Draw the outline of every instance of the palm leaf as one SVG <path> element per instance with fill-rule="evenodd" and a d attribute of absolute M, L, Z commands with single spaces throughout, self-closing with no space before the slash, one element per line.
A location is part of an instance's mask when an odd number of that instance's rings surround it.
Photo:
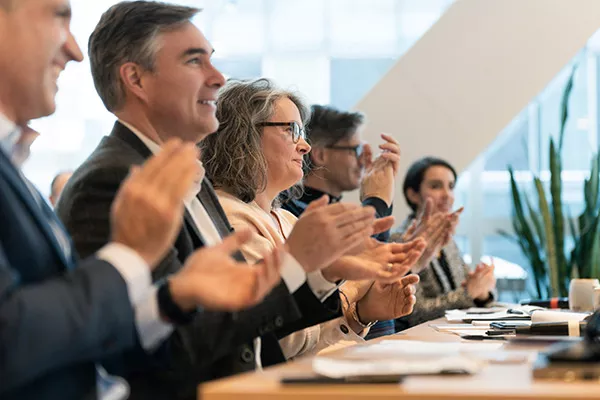
<path fill-rule="evenodd" d="M 562 152 L 563 144 L 564 133 L 569 114 L 569 99 L 573 88 L 574 78 L 575 72 L 577 68 L 577 65 L 574 65 L 572 69 L 568 80 L 562 95 L 561 104 L 561 118 L 560 120 L 561 124 L 559 136 L 558 152 L 561 153 Z"/>
<path fill-rule="evenodd" d="M 553 219 L 553 226 L 556 254 L 556 265 L 558 272 L 559 282 L 558 291 L 556 295 L 565 297 L 568 293 L 567 288 L 567 263 L 564 246 L 564 217 L 562 209 L 562 202 L 561 198 L 562 186 L 561 174 L 562 170 L 560 155 L 555 147 L 553 139 L 550 139 L 550 152 L 549 156 L 550 164 L 550 191 L 552 203 Z"/>
<path fill-rule="evenodd" d="M 553 227 L 553 223 L 549 207 L 541 180 L 537 177 L 534 177 L 534 182 L 538 197 L 540 210 L 544 226 L 545 236 L 546 260 L 549 271 L 551 294 L 553 296 L 560 296 L 560 284 L 559 269 L 556 251 L 556 245 Z"/>
<path fill-rule="evenodd" d="M 534 280 L 538 296 L 541 298 L 545 297 L 547 293 L 544 293 L 542 285 L 546 278 L 546 273 L 540 252 L 540 247 L 537 242 L 530 226 L 525 216 L 520 193 L 514 175 L 513 167 L 508 167 L 509 171 L 513 204 L 513 215 L 512 220 L 513 228 L 518 238 L 518 243 L 522 251 L 530 261 L 530 265 Z"/>

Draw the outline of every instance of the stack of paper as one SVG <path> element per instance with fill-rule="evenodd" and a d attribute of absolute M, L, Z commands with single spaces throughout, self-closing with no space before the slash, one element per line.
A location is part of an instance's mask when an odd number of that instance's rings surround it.
<path fill-rule="evenodd" d="M 470 323 L 474 321 L 495 321 L 518 320 L 530 320 L 531 316 L 529 312 L 525 310 L 511 309 L 506 310 L 483 312 L 480 311 L 474 312 L 467 310 L 450 310 L 446 311 L 446 318 L 448 322 L 463 322 Z"/>
<path fill-rule="evenodd" d="M 484 364 L 479 360 L 469 356 L 475 352 L 487 352 L 497 350 L 503 343 L 426 342 L 407 340 L 385 340 L 375 344 L 351 348 L 341 354 L 316 357 L 313 361 L 313 369 L 316 373 L 334 378 L 370 375 L 397 375 L 459 373 L 473 374 L 480 370 Z"/>

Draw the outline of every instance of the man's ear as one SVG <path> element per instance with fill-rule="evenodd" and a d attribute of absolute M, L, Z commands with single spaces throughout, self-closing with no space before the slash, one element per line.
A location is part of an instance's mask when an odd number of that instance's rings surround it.
<path fill-rule="evenodd" d="M 128 62 L 120 66 L 119 71 L 120 79 L 127 93 L 130 93 L 143 101 L 146 101 L 148 97 L 143 84 L 143 76 L 147 71 L 143 69 L 140 65 L 132 62 Z"/>
<path fill-rule="evenodd" d="M 411 187 L 407 188 L 406 195 L 409 201 L 413 204 L 418 206 L 421 202 L 421 198 L 420 194 L 415 191 L 411 188 L 409 188 Z"/>
<path fill-rule="evenodd" d="M 326 163 L 327 158 L 326 151 L 324 148 L 316 147 L 312 147 L 311 152 L 310 151 L 309 156 L 313 165 L 317 167 L 321 167 L 325 165 Z"/>

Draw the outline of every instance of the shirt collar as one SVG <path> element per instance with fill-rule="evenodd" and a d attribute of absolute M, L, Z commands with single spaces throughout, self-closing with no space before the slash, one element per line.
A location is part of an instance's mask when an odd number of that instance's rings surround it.
<path fill-rule="evenodd" d="M 151 152 L 153 155 L 157 154 L 160 150 L 160 145 L 153 141 L 149 137 L 142 133 L 136 128 L 130 124 L 124 121 L 119 119 L 119 122 L 126 127 L 140 139 L 144 144 Z"/>
<path fill-rule="evenodd" d="M 0 112 L 0 147 L 10 156 L 20 136 L 21 132 L 20 128 L 14 123 L 7 118 Z"/>
<path fill-rule="evenodd" d="M 151 152 L 155 155 L 160 152 L 161 146 L 152 140 L 147 136 L 134 127 L 130 124 L 120 119 L 119 118 L 119 122 L 129 129 L 133 133 L 142 141 Z M 200 174 L 194 182 L 194 184 L 190 192 L 186 198 L 186 202 L 190 202 L 200 192 L 201 188 L 202 181 L 205 175 L 205 171 L 202 163 L 199 159 L 198 161 Z"/>

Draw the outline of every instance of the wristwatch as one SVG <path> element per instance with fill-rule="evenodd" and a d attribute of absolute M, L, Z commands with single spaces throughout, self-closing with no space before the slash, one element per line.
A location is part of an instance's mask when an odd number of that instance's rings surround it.
<path fill-rule="evenodd" d="M 172 323 L 176 325 L 183 325 L 191 322 L 198 311 L 197 309 L 187 312 L 182 310 L 173 300 L 168 280 L 166 280 L 161 283 L 157 292 L 157 300 L 160 313 Z"/>
<path fill-rule="evenodd" d="M 359 303 L 356 302 L 349 304 L 348 311 L 352 317 L 363 329 L 363 330 L 371 327 L 378 322 L 378 320 L 372 321 L 366 324 L 362 322 L 359 316 L 358 309 L 358 304 Z"/>

